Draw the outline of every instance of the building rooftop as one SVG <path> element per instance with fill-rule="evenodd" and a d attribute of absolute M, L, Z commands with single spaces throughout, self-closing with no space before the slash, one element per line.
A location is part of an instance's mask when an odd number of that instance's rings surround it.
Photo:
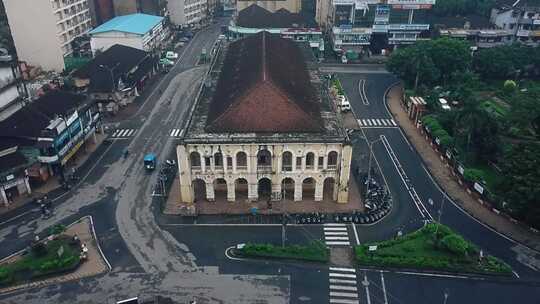
<path fill-rule="evenodd" d="M 225 44 L 219 52 L 202 92 L 196 104 L 193 115 L 187 127 L 183 142 L 188 143 L 210 142 L 215 143 L 249 143 L 258 142 L 262 143 L 283 142 L 344 142 L 347 137 L 341 122 L 332 108 L 329 96 L 314 63 L 304 61 L 313 58 L 304 56 L 304 50 L 292 41 L 263 32 L 237 41 L 229 45 Z M 306 45 L 300 45 L 304 48 L 310 48 Z"/>
<path fill-rule="evenodd" d="M 112 89 L 111 70 L 116 84 L 122 76 L 127 74 L 138 66 L 146 66 L 153 62 L 148 53 L 142 50 L 122 45 L 117 44 L 112 46 L 102 53 L 98 55 L 84 66 L 74 72 L 72 76 L 76 78 L 86 79 L 90 79 L 90 91 L 97 92 L 110 92 Z M 130 79 L 122 79 L 127 86 L 131 85 Z M 138 75 L 133 75 L 132 79 L 141 79 L 136 77 Z M 146 67 L 144 70 L 148 70 Z M 137 69 L 136 74 L 139 69 Z"/>
<path fill-rule="evenodd" d="M 303 28 L 317 27 L 315 20 L 301 14 L 296 13 L 292 13 L 285 9 L 280 9 L 273 13 L 255 4 L 252 4 L 238 13 L 238 17 L 236 23 L 237 26 L 248 28 L 290 28 L 294 27 Z"/>
<path fill-rule="evenodd" d="M 536 9 L 536 10 L 540 9 L 540 0 L 498 0 L 496 3 L 496 7 L 500 8 L 498 9 L 506 10 L 514 8 L 525 9 Z"/>
<path fill-rule="evenodd" d="M 138 13 L 137 14 L 133 14 L 121 16 L 116 17 L 97 27 L 89 32 L 90 35 L 113 31 L 116 31 L 130 33 L 144 35 L 163 20 L 163 17 Z"/>
<path fill-rule="evenodd" d="M 463 16 L 446 16 L 442 17 L 434 14 L 428 16 L 428 22 L 434 26 L 438 26 L 440 28 L 448 29 L 452 28 L 457 29 L 463 29 L 467 27 L 470 29 L 489 29 L 494 28 L 489 19 L 489 18 L 484 16 L 475 14 L 471 14 Z"/>
<path fill-rule="evenodd" d="M 54 90 L 28 104 L 8 118 L 0 123 L 0 138 L 8 137 L 15 138 L 37 139 L 40 135 L 42 130 L 46 128 L 55 117 L 59 115 L 67 115 L 72 110 L 84 105 L 86 98 L 85 96 L 70 93 L 64 91 Z"/>

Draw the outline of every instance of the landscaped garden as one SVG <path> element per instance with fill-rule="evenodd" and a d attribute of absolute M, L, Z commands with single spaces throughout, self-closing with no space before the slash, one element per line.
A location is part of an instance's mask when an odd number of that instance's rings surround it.
<path fill-rule="evenodd" d="M 266 258 L 289 259 L 310 261 L 319 262 L 328 262 L 329 258 L 329 249 L 320 242 L 314 242 L 304 246 L 298 245 L 279 246 L 270 244 L 257 244 L 249 243 L 238 247 L 234 250 L 234 254 L 244 257 Z"/>
<path fill-rule="evenodd" d="M 428 41 L 421 41 L 408 47 L 395 50 L 386 67 L 404 81 L 406 96 L 422 96 L 427 103 L 427 111 L 421 121 L 424 128 L 437 145 L 438 151 L 452 161 L 454 171 L 458 171 L 469 188 L 479 189 L 482 199 L 498 210 L 535 228 L 540 229 L 540 206 L 537 199 L 540 195 L 540 162 L 535 161 L 540 157 L 540 63 L 540 47 L 530 47 L 518 44 L 482 49 L 472 52 L 468 42 L 446 38 L 441 38 Z"/>
<path fill-rule="evenodd" d="M 431 223 L 416 231 L 394 239 L 385 241 L 360 245 L 355 247 L 355 256 L 358 264 L 367 266 L 388 267 L 433 270 L 448 272 L 472 273 L 485 274 L 510 275 L 512 270 L 508 265 L 495 257 L 484 254 L 474 245 L 444 225 Z"/>
<path fill-rule="evenodd" d="M 21 255 L 16 257 L 0 266 L 0 286 L 9 285 L 34 280 L 34 279 L 65 272 L 76 269 L 81 261 L 81 245 L 78 239 L 60 234 L 63 230 L 62 226 L 51 229 L 56 232 L 50 240 L 32 242 L 31 247 Z"/>

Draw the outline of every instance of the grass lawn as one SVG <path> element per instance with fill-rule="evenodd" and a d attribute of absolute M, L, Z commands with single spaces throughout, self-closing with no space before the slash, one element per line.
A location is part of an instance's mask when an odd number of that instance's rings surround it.
<path fill-rule="evenodd" d="M 511 268 L 503 262 L 494 257 L 485 255 L 480 259 L 479 250 L 471 243 L 465 240 L 445 226 L 431 223 L 417 231 L 392 240 L 362 245 L 355 247 L 355 254 L 357 262 L 362 265 L 405 268 L 415 268 L 454 272 L 489 274 L 502 274 L 507 275 L 511 274 Z M 369 251 L 369 246 L 376 246 L 377 250 Z"/>
<path fill-rule="evenodd" d="M 78 244 L 74 245 L 69 243 L 69 238 L 65 237 L 59 237 L 59 238 L 49 242 L 42 247 L 38 248 L 34 247 L 29 253 L 25 255 L 19 260 L 13 263 L 2 266 L 0 266 L 0 285 L 10 284 L 22 281 L 26 281 L 38 277 L 69 270 L 77 266 L 80 261 L 80 253 Z M 63 253 L 59 256 L 59 252 Z"/>
<path fill-rule="evenodd" d="M 255 244 L 251 243 L 245 244 L 243 248 L 234 250 L 236 254 L 246 257 L 263 257 L 268 258 L 291 259 L 311 261 L 322 262 L 328 262 L 329 258 L 329 250 L 321 242 L 314 242 L 306 246 L 294 245 L 290 245 L 283 247 L 270 244 Z"/>

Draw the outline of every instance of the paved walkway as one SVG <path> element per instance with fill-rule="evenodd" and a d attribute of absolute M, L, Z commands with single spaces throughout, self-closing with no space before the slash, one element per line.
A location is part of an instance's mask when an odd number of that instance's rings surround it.
<path fill-rule="evenodd" d="M 107 272 L 109 269 L 107 264 L 99 251 L 97 241 L 93 233 L 92 224 L 89 217 L 85 217 L 67 228 L 64 234 L 69 236 L 73 236 L 77 235 L 81 241 L 81 244 L 86 244 L 88 249 L 87 253 L 88 257 L 74 272 L 69 273 L 23 284 L 5 287 L 0 289 L 0 294 L 27 288 L 34 288 L 51 284 L 55 284 L 63 282 L 73 281 Z M 11 259 L 15 259 L 18 257 L 13 257 Z"/>
<path fill-rule="evenodd" d="M 349 193 L 349 203 L 345 204 L 340 204 L 327 199 L 320 202 L 316 202 L 308 199 L 297 202 L 288 199 L 281 201 L 276 201 L 272 202 L 272 210 L 268 209 L 267 201 L 252 202 L 248 202 L 244 200 L 238 200 L 235 202 L 227 202 L 225 197 L 216 198 L 216 202 L 199 201 L 195 204 L 197 214 L 213 215 L 218 214 L 228 214 L 232 215 L 245 214 L 250 214 L 253 207 L 257 207 L 259 214 L 282 214 L 283 212 L 292 213 L 307 213 L 314 212 L 335 213 L 355 211 L 363 211 L 364 209 L 359 190 L 351 174 L 351 185 Z M 172 186 L 164 209 L 164 213 L 169 215 L 180 214 L 189 205 L 181 203 L 179 188 L 179 182 L 176 178 Z"/>
<path fill-rule="evenodd" d="M 537 250 L 540 250 L 540 235 L 534 233 L 527 228 L 513 223 L 506 218 L 493 212 L 489 209 L 480 204 L 477 200 L 467 193 L 465 189 L 461 187 L 450 171 L 440 159 L 438 154 L 434 151 L 408 117 L 402 106 L 402 88 L 398 86 L 390 90 L 387 99 L 387 103 L 392 114 L 411 143 L 424 161 L 425 165 L 437 182 L 452 199 L 471 215 L 501 233 L 517 241 Z"/>

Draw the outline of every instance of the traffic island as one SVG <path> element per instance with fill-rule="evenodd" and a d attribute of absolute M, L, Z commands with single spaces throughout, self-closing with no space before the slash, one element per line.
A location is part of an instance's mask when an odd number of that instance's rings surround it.
<path fill-rule="evenodd" d="M 307 245 L 289 245 L 283 246 L 268 244 L 258 244 L 254 243 L 242 244 L 237 245 L 231 252 L 237 257 L 250 258 L 275 259 L 296 260 L 327 263 L 329 260 L 329 250 L 323 243 L 315 241 Z"/>
<path fill-rule="evenodd" d="M 55 283 L 65 282 L 99 274 L 110 270 L 110 266 L 103 255 L 96 240 L 91 217 L 85 217 L 66 227 L 59 225 L 53 226 L 48 237 L 42 240 L 37 239 L 32 242 L 28 248 L 13 254 L 0 261 L 0 294 L 26 288 L 33 288 Z"/>
<path fill-rule="evenodd" d="M 380 242 L 366 244 L 355 247 L 355 254 L 356 262 L 360 265 L 367 266 L 401 268 L 439 271 L 444 272 L 511 276 L 512 268 L 497 258 L 485 254 L 473 244 L 454 232 L 446 226 L 435 223 L 431 223 L 416 231 L 394 239 Z"/>

